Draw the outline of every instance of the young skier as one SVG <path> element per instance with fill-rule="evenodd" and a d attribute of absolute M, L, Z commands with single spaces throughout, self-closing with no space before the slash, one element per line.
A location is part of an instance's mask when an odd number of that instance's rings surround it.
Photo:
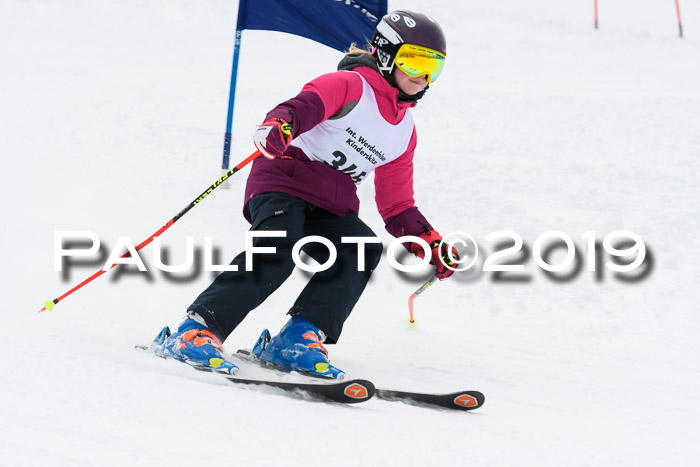
<path fill-rule="evenodd" d="M 322 236 L 334 244 L 338 256 L 331 267 L 314 274 L 288 313 L 292 318 L 273 339 L 265 329 L 252 354 L 285 370 L 332 377 L 342 377 L 342 372 L 331 365 L 324 345 L 338 342 L 344 324 L 362 293 L 382 254 L 381 243 L 354 244 L 341 241 L 341 237 L 376 237 L 358 217 L 359 203 L 355 187 L 374 171 L 376 202 L 388 232 L 397 237 L 413 234 L 429 244 L 431 260 L 441 281 L 453 274 L 451 258 L 459 259 L 416 207 L 413 198 L 413 157 L 416 144 L 416 131 L 410 110 L 438 77 L 445 63 L 446 43 L 441 26 L 425 15 L 408 11 L 395 11 L 383 16 L 375 31 L 370 52 L 354 48 L 339 62 L 338 71 L 321 76 L 306 84 L 298 95 L 272 109 L 254 135 L 255 146 L 266 157 L 255 159 L 246 186 L 244 214 L 255 232 L 283 231 L 285 236 L 257 236 L 252 243 L 255 248 L 275 248 L 275 253 L 255 254 L 249 265 L 243 252 L 231 262 L 239 270 L 223 272 L 192 304 L 175 334 L 164 328 L 152 345 L 161 354 L 195 365 L 236 373 L 237 367 L 224 359 L 221 344 L 240 323 L 287 279 L 294 267 L 291 250 L 297 241 L 308 236 Z M 329 248 L 318 243 L 307 243 L 301 250 L 323 265 L 329 258 Z M 422 244 L 412 243 L 407 248 L 423 259 L 424 255 Z"/>

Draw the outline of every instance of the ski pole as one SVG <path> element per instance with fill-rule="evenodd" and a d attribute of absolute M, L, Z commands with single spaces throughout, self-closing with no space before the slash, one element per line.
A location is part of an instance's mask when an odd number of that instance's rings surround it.
<path fill-rule="evenodd" d="M 409 328 L 413 328 L 417 327 L 417 323 L 414 317 L 413 302 L 417 296 L 423 292 L 439 279 L 435 276 L 428 281 L 419 288 L 410 296 L 408 301 L 410 317 L 409 320 Z"/>
<path fill-rule="evenodd" d="M 231 176 L 256 158 L 261 155 L 261 151 L 256 151 L 230 170 L 217 180 L 200 195 L 151 236 L 135 247 L 135 251 L 138 251 L 150 244 L 153 240 L 164 232 L 213 191 Z M 65 298 L 89 283 L 107 271 L 103 268 L 59 297 L 49 301 L 45 301 L 44 306 L 39 311 L 39 313 L 47 310 L 50 311 L 61 301 Z M 128 252 L 121 256 L 121 258 L 131 257 L 129 252 Z M 114 263 L 110 268 L 111 269 L 119 263 Z"/>
<path fill-rule="evenodd" d="M 683 31 L 681 15 L 679 4 L 679 0 L 675 0 L 675 4 L 677 13 L 679 32 L 679 37 L 683 39 Z"/>
<path fill-rule="evenodd" d="M 594 0 L 594 27 L 597 31 L 598 27 L 598 0 Z"/>

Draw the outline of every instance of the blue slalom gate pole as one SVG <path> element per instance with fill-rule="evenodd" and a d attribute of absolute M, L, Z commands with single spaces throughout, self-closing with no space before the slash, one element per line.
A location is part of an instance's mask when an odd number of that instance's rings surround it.
<path fill-rule="evenodd" d="M 233 60 L 230 87 L 228 109 L 226 129 L 222 161 L 222 168 L 225 172 L 229 167 L 230 151 L 232 135 L 231 136 L 235 99 L 238 63 L 242 31 L 237 28 L 235 35 L 235 39 Z"/>

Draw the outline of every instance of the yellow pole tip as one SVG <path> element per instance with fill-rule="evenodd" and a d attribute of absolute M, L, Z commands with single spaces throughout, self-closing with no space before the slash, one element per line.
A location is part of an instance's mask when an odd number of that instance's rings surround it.
<path fill-rule="evenodd" d="M 408 323 L 408 327 L 411 329 L 415 329 L 417 326 L 418 325 L 417 320 L 413 319 L 412 321 L 409 317 Z"/>

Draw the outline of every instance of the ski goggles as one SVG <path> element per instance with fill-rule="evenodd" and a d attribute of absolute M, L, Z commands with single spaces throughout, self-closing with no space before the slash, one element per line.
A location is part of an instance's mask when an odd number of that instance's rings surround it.
<path fill-rule="evenodd" d="M 416 77 L 427 75 L 429 84 L 436 81 L 443 68 L 446 55 L 432 49 L 411 44 L 402 44 L 396 55 L 395 62 L 396 66 L 409 76 Z"/>

